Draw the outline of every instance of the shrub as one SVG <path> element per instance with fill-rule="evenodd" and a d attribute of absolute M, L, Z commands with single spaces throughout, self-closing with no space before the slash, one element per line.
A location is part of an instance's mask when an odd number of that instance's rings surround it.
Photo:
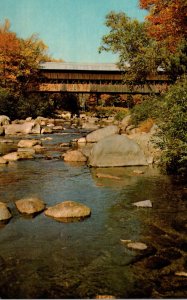
<path fill-rule="evenodd" d="M 148 119 L 149 118 L 155 119 L 159 116 L 161 108 L 163 104 L 162 98 L 154 96 L 150 96 L 150 97 L 146 99 L 141 103 L 137 104 L 133 107 L 131 111 L 132 115 L 131 120 L 132 118 L 132 123 L 137 126 L 139 123 L 144 121 Z"/>
<path fill-rule="evenodd" d="M 163 154 L 161 160 L 161 165 L 166 171 L 168 173 L 187 174 L 187 76 L 184 76 L 174 84 L 165 95 L 163 104 L 159 119 L 160 119 L 159 126 L 161 130 L 162 141 L 159 146 L 163 149 Z"/>
<path fill-rule="evenodd" d="M 101 106 L 97 106 L 95 109 L 97 117 L 103 118 L 101 117 L 107 117 L 114 116 L 116 120 L 120 120 L 124 118 L 129 112 L 129 109 L 127 108 L 117 107 L 111 106 L 105 107 Z"/>

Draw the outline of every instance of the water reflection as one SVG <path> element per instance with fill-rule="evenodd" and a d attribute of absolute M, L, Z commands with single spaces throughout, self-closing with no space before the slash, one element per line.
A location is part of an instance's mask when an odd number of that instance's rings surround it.
<path fill-rule="evenodd" d="M 175 225 L 173 220 L 185 221 L 186 206 L 184 185 L 176 185 L 169 176 L 160 175 L 157 169 L 146 167 L 140 169 L 145 173 L 138 175 L 133 173 L 133 168 L 120 168 L 90 169 L 84 164 L 71 164 L 65 163 L 61 160 L 51 160 L 37 159 L 30 161 L 19 161 L 0 168 L 0 199 L 8 204 L 11 209 L 13 217 L 8 224 L 0 229 L 0 269 L 1 273 L 0 288 L 0 298 L 94 298 L 98 295 L 113 295 L 118 298 L 139 297 L 149 298 L 155 296 L 157 274 L 153 271 L 146 270 L 142 258 L 135 263 L 136 251 L 128 249 L 119 240 L 126 239 L 144 242 L 155 247 L 158 251 L 164 247 L 175 247 L 177 242 L 183 257 L 185 246 L 185 230 L 177 231 L 177 221 Z M 60 223 L 46 217 L 43 213 L 32 219 L 28 219 L 19 214 L 15 207 L 15 201 L 26 196 L 36 195 L 44 200 L 47 206 L 53 205 L 65 200 L 71 200 L 80 202 L 90 207 L 92 211 L 91 217 L 82 222 L 74 223 Z M 153 208 L 136 208 L 132 204 L 149 198 L 153 204 Z M 98 178 L 96 173 L 102 173 L 120 177 L 120 181 L 109 178 Z M 52 146 L 64 141 L 64 139 L 53 136 Z M 167 290 L 163 288 L 156 293 L 167 295 Z M 182 267 L 183 261 L 181 258 L 178 269 Z M 184 289 L 181 289 L 181 296 L 185 295 Z M 66 142 L 70 137 L 65 136 Z"/>

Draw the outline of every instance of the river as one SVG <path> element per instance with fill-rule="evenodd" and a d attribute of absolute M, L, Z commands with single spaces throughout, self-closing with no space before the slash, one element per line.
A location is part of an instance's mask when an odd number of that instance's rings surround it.
<path fill-rule="evenodd" d="M 186 237 L 187 185 L 181 178 L 173 177 L 160 174 L 158 169 L 151 167 L 137 167 L 145 173 L 139 175 L 133 173 L 134 167 L 94 169 L 79 163 L 66 163 L 59 158 L 60 152 L 59 144 L 70 140 L 82 134 L 70 132 L 69 134 L 52 134 L 52 140 L 42 142 L 48 147 L 47 154 L 50 160 L 40 154 L 33 160 L 25 160 L 12 163 L 6 166 L 0 166 L 0 200 L 6 203 L 11 210 L 13 217 L 7 225 L 1 224 L 0 232 L 0 298 L 53 298 L 57 299 L 78 298 L 95 298 L 100 295 L 106 295 L 118 298 L 187 298 L 187 280 L 185 276 L 177 276 L 176 272 L 187 271 L 187 241 Z M 33 218 L 29 218 L 22 215 L 16 210 L 15 201 L 19 199 L 33 195 L 40 196 L 48 206 L 67 200 L 77 201 L 90 207 L 92 212 L 90 217 L 80 222 L 62 223 L 47 217 L 42 213 Z M 149 246 L 147 251 L 139 251 L 128 248 L 122 241 L 127 240 L 144 243 Z M 137 208 L 132 204 L 147 199 L 153 203 L 153 208 Z M 97 172 L 119 176 L 120 180 L 96 177 Z M 7 148 L 1 146 L 0 152 L 6 152 Z"/>

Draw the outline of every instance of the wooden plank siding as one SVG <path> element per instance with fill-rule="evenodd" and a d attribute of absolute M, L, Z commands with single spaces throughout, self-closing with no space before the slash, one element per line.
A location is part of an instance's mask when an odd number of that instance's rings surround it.
<path fill-rule="evenodd" d="M 138 82 L 133 85 L 133 89 L 130 88 L 128 84 L 124 82 L 124 78 L 123 73 L 119 70 L 115 64 L 85 64 L 63 63 L 54 63 L 50 62 L 48 63 L 44 63 L 40 71 L 40 83 L 32 89 L 36 92 L 64 92 L 87 93 L 118 93 L 123 94 L 127 93 L 148 94 L 153 93 L 151 92 L 159 93 L 167 89 L 169 81 L 168 80 L 167 75 L 165 75 L 163 71 L 155 75 L 149 76 L 145 82 Z"/>

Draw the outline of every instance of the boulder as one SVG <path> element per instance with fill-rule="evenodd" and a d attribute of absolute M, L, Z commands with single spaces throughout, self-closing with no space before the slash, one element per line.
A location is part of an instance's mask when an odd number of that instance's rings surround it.
<path fill-rule="evenodd" d="M 36 145 L 41 145 L 41 141 L 40 140 L 32 139 L 26 139 L 24 140 L 20 140 L 18 144 L 18 147 L 23 148 L 30 148 Z"/>
<path fill-rule="evenodd" d="M 127 127 L 131 124 L 131 115 L 128 115 L 124 117 L 120 124 L 120 128 L 122 132 L 125 132 Z"/>
<path fill-rule="evenodd" d="M 45 208 L 45 203 L 40 199 L 36 197 L 29 197 L 31 198 L 27 198 L 21 199 L 16 201 L 15 204 L 19 212 L 25 214 L 32 215 L 40 212 L 44 210 Z"/>
<path fill-rule="evenodd" d="M 63 202 L 58 204 L 54 206 L 50 207 L 45 211 L 45 215 L 56 219 L 63 222 L 63 221 L 66 222 L 71 221 L 74 219 L 81 219 L 90 216 L 91 212 L 90 208 L 80 203 L 72 201 L 65 201 Z"/>
<path fill-rule="evenodd" d="M 2 202 L 0 202 L 0 221 L 4 221 L 9 220 L 12 216 L 6 204 Z"/>
<path fill-rule="evenodd" d="M 5 135 L 9 135 L 24 134 L 28 134 L 32 133 L 32 130 L 35 125 L 35 122 L 33 121 L 31 122 L 26 122 L 22 124 L 12 124 L 4 126 L 5 130 Z"/>
<path fill-rule="evenodd" d="M 3 164 L 7 164 L 9 162 L 6 160 L 2 157 L 0 157 L 0 165 Z"/>
<path fill-rule="evenodd" d="M 111 126 L 106 126 L 108 127 L 101 128 L 90 133 L 86 136 L 86 141 L 89 142 L 93 143 L 97 142 L 106 137 L 119 133 L 119 129 L 118 127 L 114 125 L 109 125 Z"/>
<path fill-rule="evenodd" d="M 16 161 L 20 159 L 18 152 L 12 152 L 10 153 L 9 153 L 3 156 L 3 160 L 4 159 L 7 161 Z"/>
<path fill-rule="evenodd" d="M 53 131 L 51 127 L 46 126 L 41 129 L 41 134 L 51 134 Z"/>
<path fill-rule="evenodd" d="M 4 134 L 4 127 L 2 126 L 0 126 L 0 136 L 3 136 Z"/>
<path fill-rule="evenodd" d="M 18 152 L 19 159 L 32 159 L 34 158 L 35 150 L 36 149 L 30 148 L 18 148 L 17 152 Z"/>
<path fill-rule="evenodd" d="M 62 155 L 64 160 L 64 161 L 75 162 L 83 162 L 87 161 L 87 159 L 85 155 L 79 150 L 71 150 L 69 151 L 68 151 Z"/>
<path fill-rule="evenodd" d="M 87 123 L 83 123 L 82 128 L 83 129 L 93 130 L 97 130 L 99 127 L 100 126 L 92 123 L 86 122 Z"/>
<path fill-rule="evenodd" d="M 101 140 L 93 146 L 91 153 L 89 157 L 89 165 L 95 167 L 106 167 L 123 166 L 146 165 L 148 165 L 146 158 L 143 152 L 138 144 L 130 139 L 126 136 L 118 135 L 117 134 L 105 138 Z"/>
<path fill-rule="evenodd" d="M 41 132 L 41 128 L 40 124 L 36 123 L 35 124 L 31 130 L 31 134 L 40 134 Z"/>
<path fill-rule="evenodd" d="M 10 123 L 10 118 L 9 117 L 4 115 L 0 115 L 0 126 L 7 125 Z"/>
<path fill-rule="evenodd" d="M 153 138 L 153 133 L 151 132 L 146 133 L 144 132 L 139 132 L 128 135 L 129 138 L 135 141 L 139 144 L 141 148 L 144 152 L 146 157 L 149 164 L 151 164 L 156 161 L 158 161 L 159 158 L 161 154 L 161 150 L 157 147 L 157 149 L 152 140 Z M 158 137 L 157 140 L 158 142 Z M 156 139 L 155 137 L 154 139 Z"/>

